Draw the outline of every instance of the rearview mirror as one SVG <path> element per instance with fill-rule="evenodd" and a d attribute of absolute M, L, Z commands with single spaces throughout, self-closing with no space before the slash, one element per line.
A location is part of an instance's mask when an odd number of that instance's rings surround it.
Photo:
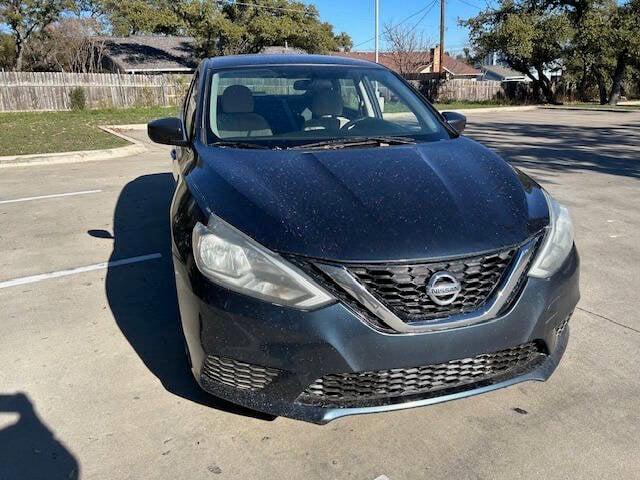
<path fill-rule="evenodd" d="M 296 91 L 306 91 L 310 89 L 311 85 L 311 80 L 307 79 L 303 79 L 299 80 L 296 80 L 293 84 L 293 89 Z"/>
<path fill-rule="evenodd" d="M 466 117 L 459 113 L 451 111 L 447 112 L 442 112 L 443 116 L 449 125 L 453 127 L 458 133 L 462 133 L 466 127 Z"/>
<path fill-rule="evenodd" d="M 182 120 L 174 117 L 169 117 L 156 120 L 148 123 L 147 128 L 149 138 L 156 143 L 175 146 L 186 146 L 190 143 L 185 138 Z"/>

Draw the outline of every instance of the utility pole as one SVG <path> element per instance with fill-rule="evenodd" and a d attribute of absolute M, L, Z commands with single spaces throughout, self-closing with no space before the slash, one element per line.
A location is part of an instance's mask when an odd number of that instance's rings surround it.
<path fill-rule="evenodd" d="M 444 72 L 444 47 L 445 25 L 445 0 L 440 0 L 440 28 L 439 63 L 439 76 L 441 77 Z"/>
<path fill-rule="evenodd" d="M 375 62 L 379 64 L 379 0 L 375 0 Z"/>

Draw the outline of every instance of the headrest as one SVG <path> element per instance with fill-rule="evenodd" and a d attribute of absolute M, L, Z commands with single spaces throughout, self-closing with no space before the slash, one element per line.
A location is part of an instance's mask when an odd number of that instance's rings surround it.
<path fill-rule="evenodd" d="M 246 86 L 240 85 L 232 85 L 224 89 L 222 96 L 222 109 L 224 113 L 251 113 L 254 109 L 254 102 L 252 92 Z"/>
<path fill-rule="evenodd" d="M 330 89 L 322 89 L 314 92 L 313 96 L 311 110 L 315 117 L 330 116 L 337 116 L 342 114 L 343 108 L 343 104 L 341 96 L 337 91 Z"/>

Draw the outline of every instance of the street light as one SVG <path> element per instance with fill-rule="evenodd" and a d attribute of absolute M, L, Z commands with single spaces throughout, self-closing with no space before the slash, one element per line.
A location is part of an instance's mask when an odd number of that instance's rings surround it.
<path fill-rule="evenodd" d="M 379 64 L 379 0 L 375 0 L 375 62 Z"/>

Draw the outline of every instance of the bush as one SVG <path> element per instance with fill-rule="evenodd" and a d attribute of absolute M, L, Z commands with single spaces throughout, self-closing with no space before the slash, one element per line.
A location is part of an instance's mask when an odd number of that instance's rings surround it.
<path fill-rule="evenodd" d="M 81 111 L 86 109 L 86 95 L 84 89 L 81 87 L 76 87 L 71 90 L 70 95 L 70 107 L 72 111 Z"/>
<path fill-rule="evenodd" d="M 135 103 L 135 107 L 148 107 L 156 105 L 158 99 L 156 91 L 152 87 L 146 86 L 138 90 L 137 95 Z"/>
<path fill-rule="evenodd" d="M 15 64 L 15 43 L 13 39 L 10 35 L 0 33 L 0 70 L 9 70 L 13 68 Z"/>

